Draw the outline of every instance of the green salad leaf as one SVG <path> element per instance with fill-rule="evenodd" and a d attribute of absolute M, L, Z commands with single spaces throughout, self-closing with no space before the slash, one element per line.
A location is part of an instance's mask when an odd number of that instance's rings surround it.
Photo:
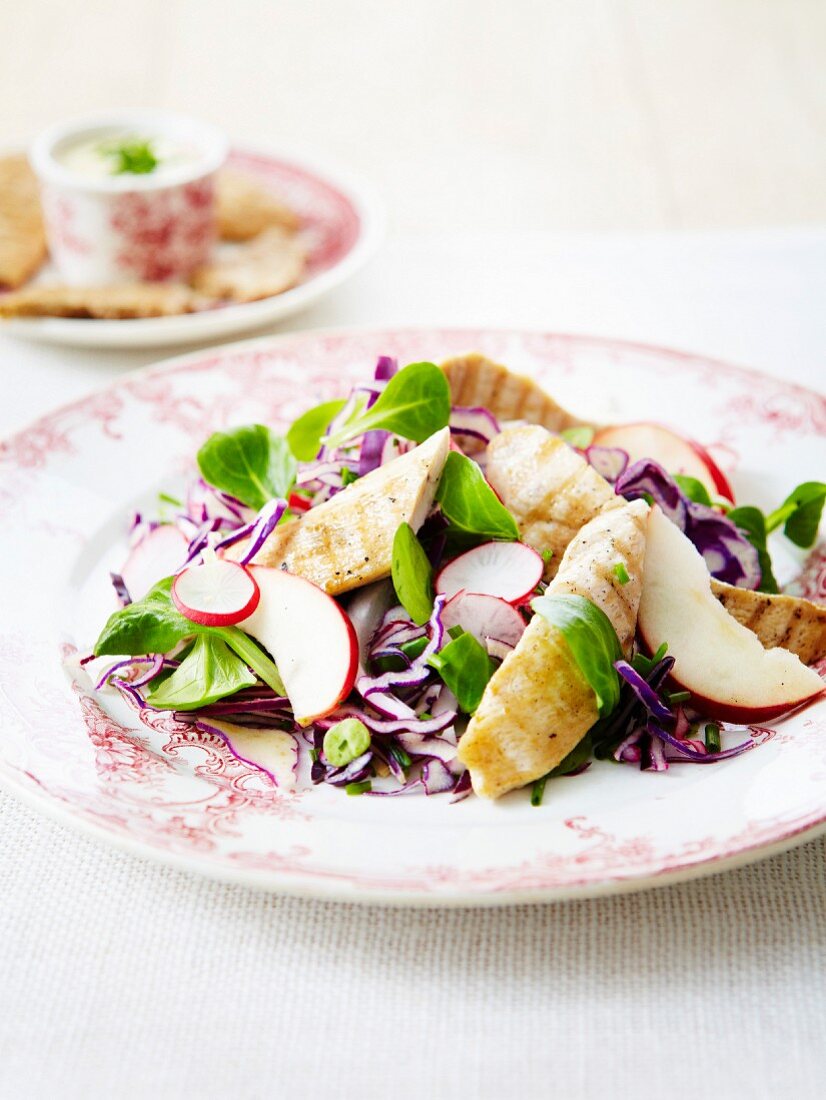
<path fill-rule="evenodd" d="M 702 481 L 692 476 L 680 474 L 672 474 L 671 477 L 677 484 L 682 491 L 684 495 L 694 502 L 708 506 L 712 506 L 713 502 L 707 488 Z"/>
<path fill-rule="evenodd" d="M 767 546 L 767 531 L 766 518 L 759 508 L 751 506 L 739 506 L 729 510 L 727 516 L 748 539 L 756 549 L 761 573 L 760 591 L 768 593 L 777 593 L 779 589 L 773 571 L 771 558 Z"/>
<path fill-rule="evenodd" d="M 208 484 L 235 497 L 251 508 L 258 510 L 275 497 L 286 498 L 295 480 L 296 460 L 286 440 L 272 432 L 265 425 L 253 424 L 225 432 L 214 433 L 199 450 L 197 458 L 201 474 Z"/>
<path fill-rule="evenodd" d="M 470 633 L 462 633 L 430 658 L 428 663 L 437 671 L 446 685 L 455 695 L 459 708 L 467 714 L 473 714 L 480 703 L 485 688 L 493 672 L 494 666 L 485 648 Z"/>
<path fill-rule="evenodd" d="M 442 513 L 453 529 L 485 538 L 510 541 L 519 539 L 519 529 L 514 518 L 501 502 L 485 478 L 477 464 L 460 452 L 452 451 L 448 454 L 436 495 Z"/>
<path fill-rule="evenodd" d="M 796 545 L 805 549 L 811 547 L 816 539 L 826 499 L 826 484 L 813 481 L 799 484 L 780 506 L 766 517 L 766 532 L 770 533 L 782 524 L 785 535 Z"/>
<path fill-rule="evenodd" d="M 294 421 L 287 433 L 286 440 L 293 455 L 300 461 L 312 461 L 316 456 L 321 446 L 321 439 L 330 424 L 346 405 L 346 399 L 338 399 L 315 406 Z"/>
<path fill-rule="evenodd" d="M 370 430 L 383 429 L 410 440 L 420 443 L 448 424 L 451 408 L 450 389 L 444 373 L 434 363 L 420 362 L 407 365 L 390 379 L 374 404 L 368 409 L 362 410 L 324 441 L 328 446 L 337 447 Z"/>
<path fill-rule="evenodd" d="M 146 596 L 111 614 L 95 644 L 94 652 L 96 656 L 113 655 L 125 655 L 134 656 L 169 652 L 181 641 L 203 629 L 182 615 L 172 602 L 170 594 L 173 578 L 169 577 L 160 581 L 152 587 Z"/>
<path fill-rule="evenodd" d="M 600 716 L 604 717 L 614 710 L 620 699 L 620 681 L 613 664 L 623 656 L 615 630 L 605 613 L 587 598 L 571 594 L 551 595 L 547 593 L 531 601 L 531 608 L 562 633 L 575 661 L 586 680 L 594 691 Z"/>
<path fill-rule="evenodd" d="M 416 625 L 424 625 L 429 619 L 433 609 L 434 597 L 432 582 L 432 567 L 422 546 L 409 524 L 403 522 L 397 529 L 394 539 L 392 551 L 392 581 L 398 599 Z"/>
<path fill-rule="evenodd" d="M 246 687 L 253 686 L 257 681 L 245 662 L 234 653 L 221 638 L 210 634 L 201 634 L 196 639 L 189 653 L 177 669 L 147 696 L 147 701 L 154 707 L 173 710 L 191 710 L 207 705 Z"/>
<path fill-rule="evenodd" d="M 107 621 L 95 645 L 94 656 L 137 656 L 168 653 L 184 640 L 204 635 L 222 639 L 277 695 L 287 695 L 275 664 L 262 648 L 237 626 L 209 627 L 194 623 L 179 612 L 170 598 L 173 577 L 159 581 L 144 598 L 114 612 Z"/>

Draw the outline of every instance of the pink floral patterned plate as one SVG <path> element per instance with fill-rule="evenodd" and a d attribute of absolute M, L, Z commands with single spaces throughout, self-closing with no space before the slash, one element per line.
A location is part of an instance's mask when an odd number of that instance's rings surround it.
<path fill-rule="evenodd" d="M 230 306 L 182 316 L 133 320 L 96 320 L 56 318 L 24 319 L 4 322 L 3 332 L 42 342 L 93 347 L 163 347 L 179 344 L 202 344 L 270 324 L 307 307 L 358 271 L 377 248 L 383 232 L 383 208 L 369 186 L 351 175 L 301 157 L 284 157 L 261 152 L 235 149 L 230 154 L 228 165 L 249 175 L 278 195 L 300 216 L 310 256 L 307 269 L 300 285 L 279 295 L 256 302 Z M 47 266 L 38 279 L 52 282 L 56 277 Z"/>
<path fill-rule="evenodd" d="M 768 729 L 754 751 L 711 768 L 675 766 L 663 774 L 599 762 L 582 775 L 551 782 L 538 809 L 519 791 L 494 804 L 473 798 L 452 806 L 445 797 L 416 795 L 396 799 L 350 798 L 329 787 L 288 790 L 229 754 L 224 743 L 160 715 L 142 723 L 115 694 L 94 695 L 76 657 L 87 651 L 114 599 L 106 575 L 124 559 L 124 528 L 132 509 L 152 506 L 160 489 L 176 490 L 191 469 L 195 450 L 210 430 L 254 419 L 283 426 L 308 405 L 342 392 L 384 352 L 406 362 L 477 349 L 536 377 L 566 405 L 602 420 L 658 418 L 692 430 L 730 474 L 742 499 L 765 505 L 778 501 L 794 484 L 823 470 L 826 401 L 812 392 L 741 369 L 677 352 L 597 339 L 510 331 L 395 330 L 382 332 L 307 333 L 227 347 L 172 360 L 45 417 L 4 444 L 0 456 L 4 594 L 0 631 L 0 783 L 46 812 L 132 850 L 195 871 L 268 889 L 360 901 L 447 906 L 523 902 L 642 888 L 723 869 L 788 847 L 826 825 L 826 702 L 817 703 Z M 826 553 L 822 547 L 805 564 L 785 546 L 775 554 L 778 572 L 808 595 L 826 597 Z"/>

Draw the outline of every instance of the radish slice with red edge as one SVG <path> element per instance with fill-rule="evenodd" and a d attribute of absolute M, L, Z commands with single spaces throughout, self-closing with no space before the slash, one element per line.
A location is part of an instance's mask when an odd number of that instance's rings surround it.
<path fill-rule="evenodd" d="M 188 539 L 172 524 L 163 524 L 151 530 L 134 546 L 120 570 L 120 574 L 133 601 L 137 601 L 144 597 L 156 582 L 173 574 L 187 559 Z"/>
<path fill-rule="evenodd" d="M 543 558 L 531 548 L 522 543 L 491 541 L 467 551 L 446 565 L 436 577 L 435 592 L 451 597 L 461 591 L 497 597 L 511 604 L 523 602 L 529 597 L 541 580 L 544 568 Z"/>
<path fill-rule="evenodd" d="M 239 564 L 225 559 L 214 558 L 201 565 L 189 567 L 176 576 L 171 589 L 172 600 L 180 612 L 193 622 L 206 626 L 227 626 L 236 624 L 251 615 L 258 605 L 260 597 L 259 586 L 249 571 Z"/>
<path fill-rule="evenodd" d="M 453 596 L 444 606 L 441 616 L 442 625 L 447 630 L 460 625 L 467 633 L 472 634 L 484 647 L 489 637 L 513 647 L 519 641 L 526 626 L 525 621 L 517 610 L 505 600 L 489 595 L 462 591 Z"/>

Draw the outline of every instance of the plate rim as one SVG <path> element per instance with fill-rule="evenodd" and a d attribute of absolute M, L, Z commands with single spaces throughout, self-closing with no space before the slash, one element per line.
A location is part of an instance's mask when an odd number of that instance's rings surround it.
<path fill-rule="evenodd" d="M 620 878 L 609 876 L 586 883 L 496 890 L 453 888 L 449 892 L 419 893 L 394 886 L 366 885 L 282 870 L 252 869 L 213 862 L 196 852 L 176 853 L 113 830 L 88 819 L 53 797 L 28 787 L 0 768 L 0 788 L 57 823 L 143 859 L 151 859 L 180 871 L 268 892 L 313 899 L 398 907 L 433 908 L 495 907 L 553 902 L 627 893 L 680 883 L 744 866 L 797 847 L 826 833 L 826 805 L 803 824 L 780 825 L 776 836 L 743 845 L 739 850 L 652 872 L 630 873 Z M 550 332 L 541 326 L 416 325 L 350 326 L 295 330 L 190 350 L 128 372 L 74 400 L 57 406 L 0 439 L 0 448 L 41 423 L 71 412 L 100 397 L 132 386 L 142 378 L 173 371 L 210 356 L 228 357 L 248 351 L 275 348 L 286 342 L 362 335 L 378 340 L 384 335 L 452 334 L 537 335 L 563 342 L 615 347 L 701 363 L 824 400 L 824 396 L 809 387 L 754 369 L 699 353 L 646 342 L 580 333 Z"/>
<path fill-rule="evenodd" d="M 304 149 L 299 145 L 277 146 L 273 143 L 230 143 L 230 153 L 262 157 L 298 168 L 332 186 L 346 197 L 358 214 L 360 230 L 353 246 L 342 259 L 307 281 L 282 293 L 257 301 L 226 306 L 218 310 L 165 317 L 117 320 L 50 317 L 5 320 L 0 331 L 28 342 L 75 347 L 125 349 L 133 348 L 158 349 L 186 344 L 204 346 L 206 342 L 273 323 L 307 308 L 358 272 L 377 252 L 385 237 L 387 218 L 386 206 L 375 185 L 360 173 L 332 158 Z"/>

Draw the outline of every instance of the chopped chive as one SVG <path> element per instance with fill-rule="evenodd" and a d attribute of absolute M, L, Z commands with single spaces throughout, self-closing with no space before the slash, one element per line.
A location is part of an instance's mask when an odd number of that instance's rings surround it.
<path fill-rule="evenodd" d="M 451 639 L 456 639 L 465 633 L 463 628 L 458 624 L 454 626 L 449 628 L 447 632 Z"/>
<path fill-rule="evenodd" d="M 546 549 L 541 550 L 541 556 L 543 561 L 546 566 L 550 563 L 554 555 L 553 549 Z"/>
<path fill-rule="evenodd" d="M 348 796 L 355 796 L 360 795 L 368 791 L 372 790 L 372 784 L 371 780 L 365 780 L 363 781 L 346 784 L 345 791 Z"/>
<path fill-rule="evenodd" d="M 618 561 L 613 567 L 613 571 L 619 582 L 623 586 L 630 582 L 630 578 L 625 565 L 622 561 Z"/>
<path fill-rule="evenodd" d="M 690 700 L 691 698 L 691 692 L 684 690 L 683 691 L 669 692 L 666 693 L 668 702 L 672 704 L 681 704 Z"/>
<path fill-rule="evenodd" d="M 715 723 L 708 723 L 705 727 L 705 743 L 707 750 L 711 753 L 721 752 L 721 744 L 720 727 Z"/>
<path fill-rule="evenodd" d="M 357 474 L 348 467 L 342 467 L 341 472 L 342 483 L 345 487 L 359 479 Z"/>
<path fill-rule="evenodd" d="M 530 802 L 532 806 L 540 806 L 543 800 L 545 786 L 549 775 L 545 775 L 534 782 L 531 789 Z"/>
<path fill-rule="evenodd" d="M 389 753 L 405 771 L 410 767 L 412 762 L 410 757 L 401 746 L 390 746 Z"/>
<path fill-rule="evenodd" d="M 404 643 L 399 647 L 404 654 L 412 659 L 420 655 L 426 647 L 428 643 L 428 637 L 423 636 Z"/>
<path fill-rule="evenodd" d="M 643 676 L 647 676 L 652 670 L 663 658 L 667 651 L 667 643 L 662 643 L 654 655 L 650 658 L 639 652 L 632 657 L 631 663 L 633 668 Z"/>
<path fill-rule="evenodd" d="M 159 492 L 158 497 L 159 501 L 180 507 L 182 506 L 182 501 L 164 492 Z"/>

